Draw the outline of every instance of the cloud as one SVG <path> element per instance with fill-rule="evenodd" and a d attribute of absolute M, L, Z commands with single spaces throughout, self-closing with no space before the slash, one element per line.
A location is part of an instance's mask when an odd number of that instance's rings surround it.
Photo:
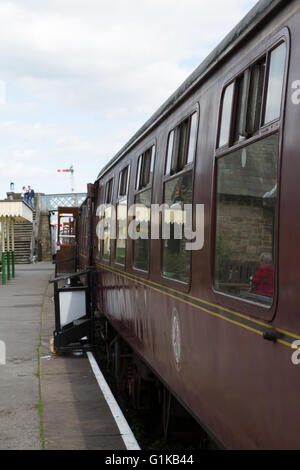
<path fill-rule="evenodd" d="M 27 164 L 19 162 L 19 163 L 0 163 L 0 170 L 3 176 L 10 176 L 26 178 L 31 177 L 38 177 L 51 174 L 50 170 L 42 168 L 35 166 L 31 166 Z"/>
<path fill-rule="evenodd" d="M 93 182 L 100 169 L 126 142 L 183 81 L 254 4 L 254 0 L 212 0 L 208 3 L 200 0 L 188 0 L 181 2 L 174 0 L 89 0 L 53 0 L 46 2 L 39 0 L 1 0 L 0 5 L 0 103 L 0 186 L 3 192 L 11 179 L 21 187 L 27 183 L 44 192 L 63 192 L 68 184 L 56 174 L 56 169 L 75 165 L 75 186 L 78 191 L 84 191 L 87 182 Z"/>
<path fill-rule="evenodd" d="M 247 4 L 255 2 L 232 0 L 225 3 L 215 0 L 208 2 L 187 0 L 183 3 L 172 0 L 133 0 L 129 3 L 123 0 L 105 1 L 91 0 L 87 2 L 63 0 L 59 2 L 18 1 L 14 0 L 0 3 L 0 70 L 4 76 L 18 80 L 21 85 L 41 99 L 48 100 L 78 109 L 97 110 L 106 116 L 122 107 L 141 114 L 153 112 L 209 52 L 212 44 L 220 40 L 241 17 Z M 190 60 L 194 63 L 188 67 L 180 65 Z"/>
<path fill-rule="evenodd" d="M 4 81 L 0 80 L 0 105 L 6 104 L 6 85 Z"/>
<path fill-rule="evenodd" d="M 27 161 L 31 161 L 36 157 L 37 153 L 36 151 L 32 149 L 28 149 L 20 150 L 17 149 L 12 152 L 12 159 L 15 160 Z"/>

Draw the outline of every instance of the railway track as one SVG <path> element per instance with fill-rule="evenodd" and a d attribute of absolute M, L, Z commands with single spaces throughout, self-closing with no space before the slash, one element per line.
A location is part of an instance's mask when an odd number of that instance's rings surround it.
<path fill-rule="evenodd" d="M 129 439 L 129 449 L 132 442 L 136 441 L 133 447 L 137 445 L 143 450 L 191 450 L 218 449 L 219 447 L 173 396 L 169 395 L 164 386 L 156 381 L 148 390 L 144 383 L 139 390 L 145 397 L 134 395 L 134 376 L 133 367 L 127 367 L 127 373 L 126 380 L 121 370 L 121 364 L 119 363 L 119 374 L 116 374 L 116 366 L 114 354 L 109 355 L 103 348 L 97 350 L 92 356 L 98 370 L 105 380 L 123 416 L 121 426 L 124 426 L 124 420 L 128 424 L 122 429 L 126 429 L 125 434 L 129 434 L 129 429 L 132 435 Z M 166 406 L 170 409 L 169 417 L 166 419 Z M 125 354 L 126 359 L 131 354 Z"/>

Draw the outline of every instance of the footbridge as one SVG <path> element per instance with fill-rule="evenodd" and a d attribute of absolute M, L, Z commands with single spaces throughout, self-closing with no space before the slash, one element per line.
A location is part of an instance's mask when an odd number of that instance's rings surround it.
<path fill-rule="evenodd" d="M 79 207 L 85 199 L 88 193 L 62 193 L 60 194 L 40 194 L 41 202 L 41 211 L 56 211 L 58 207 Z"/>
<path fill-rule="evenodd" d="M 14 263 L 19 264 L 26 264 L 36 260 L 43 261 L 48 261 L 52 260 L 53 243 L 55 243 L 56 228 L 53 221 L 55 217 L 58 207 L 79 207 L 86 198 L 87 193 L 70 193 L 50 194 L 36 193 L 34 200 L 34 207 L 23 201 L 20 193 L 8 192 L 7 199 L 0 201 L 0 236 L 1 242 L 0 246 L 2 253 L 0 259 L 0 271 L 2 271 L 2 283 L 4 283 L 14 275 Z"/>

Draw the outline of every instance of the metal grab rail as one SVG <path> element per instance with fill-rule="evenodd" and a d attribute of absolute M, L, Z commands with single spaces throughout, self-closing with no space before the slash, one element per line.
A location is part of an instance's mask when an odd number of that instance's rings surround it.
<path fill-rule="evenodd" d="M 70 279 L 75 277 L 79 277 L 86 274 L 92 273 L 94 271 L 91 269 L 87 269 L 89 270 L 80 271 L 72 273 L 67 273 L 63 275 L 57 277 L 50 280 L 49 279 L 49 283 L 54 283 L 59 281 L 64 280 Z"/>

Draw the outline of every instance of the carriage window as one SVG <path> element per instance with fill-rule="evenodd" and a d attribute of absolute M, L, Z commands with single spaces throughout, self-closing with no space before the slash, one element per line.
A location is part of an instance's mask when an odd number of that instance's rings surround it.
<path fill-rule="evenodd" d="M 137 230 L 139 233 L 140 237 L 134 241 L 134 267 L 141 270 L 148 271 L 149 267 L 149 256 L 150 234 L 150 217 L 151 195 L 151 188 L 136 195 L 135 201 L 136 207 L 135 213 L 135 217 L 137 224 Z"/>
<path fill-rule="evenodd" d="M 214 285 L 217 290 L 245 299 L 252 300 L 268 305 L 272 304 L 274 293 L 274 257 L 277 178 L 278 133 L 251 144 L 244 148 L 218 158 L 217 163 L 216 227 L 215 258 Z"/>
<path fill-rule="evenodd" d="M 229 146 L 237 143 L 242 140 L 258 134 L 262 125 L 270 122 L 280 117 L 280 113 L 283 85 L 285 65 L 286 49 L 285 43 L 282 43 L 263 57 L 256 63 L 248 68 L 229 85 L 225 89 L 222 105 L 221 114 L 219 143 L 218 147 Z M 265 104 L 265 114 L 264 119 L 262 111 Z M 234 101 L 234 112 L 232 112 L 232 106 Z"/>
<path fill-rule="evenodd" d="M 247 70 L 246 70 L 238 77 L 225 90 L 223 101 L 219 142 L 219 147 L 235 144 L 256 134 L 260 127 L 260 122 L 263 94 L 263 89 L 266 65 L 266 56 Z M 231 140 L 231 116 L 235 118 L 233 129 L 233 137 Z M 235 95 L 235 112 L 232 114 L 232 104 Z"/>
<path fill-rule="evenodd" d="M 65 213 L 67 214 L 59 214 L 58 227 L 58 235 L 59 245 L 64 246 L 70 246 L 75 245 L 76 241 L 76 218 L 74 218 L 73 214 L 69 213 Z"/>
<path fill-rule="evenodd" d="M 152 180 L 153 176 L 154 166 L 155 154 L 155 150 L 156 150 L 155 146 L 156 145 L 152 146 L 151 155 L 150 172 L 150 180 Z"/>
<path fill-rule="evenodd" d="M 104 232 L 103 237 L 104 235 L 103 244 L 103 259 L 108 260 L 110 259 L 110 241 L 111 219 L 111 208 L 110 206 L 105 209 L 104 222 Z M 113 178 L 112 178 L 106 183 L 105 192 L 105 203 L 107 204 L 111 204 L 112 200 L 113 190 Z"/>
<path fill-rule="evenodd" d="M 120 172 L 119 181 L 119 196 L 123 196 L 127 194 L 127 189 L 129 177 L 128 179 L 128 168 L 129 168 L 128 166 Z"/>
<path fill-rule="evenodd" d="M 237 97 L 236 114 L 236 121 L 234 137 L 234 142 L 238 142 L 244 138 L 244 130 L 245 124 L 244 126 L 245 102 L 245 96 L 247 84 L 247 79 L 243 75 L 237 79 L 236 90 Z"/>
<path fill-rule="evenodd" d="M 150 231 L 150 215 L 151 195 L 152 189 L 147 189 L 137 194 L 135 198 L 135 218 L 137 225 L 136 231 L 139 232 L 139 237 L 134 242 L 134 254 L 133 265 L 135 268 L 147 271 L 149 270 Z M 137 170 L 136 189 L 139 190 L 149 187 L 152 183 L 154 166 L 155 152 L 155 145 L 153 145 L 142 154 L 139 157 Z"/>
<path fill-rule="evenodd" d="M 229 153 L 227 148 L 220 149 L 217 154 L 216 167 L 217 176 L 216 187 L 216 222 L 215 247 L 214 286 L 218 291 L 245 299 L 251 300 L 271 306 L 274 297 L 275 241 L 276 207 L 277 193 L 277 166 L 279 143 L 279 134 L 265 136 L 268 128 L 260 129 L 263 125 L 280 118 L 284 76 L 286 51 L 285 42 L 270 50 L 254 64 L 237 77 L 234 82 L 225 89 L 223 101 L 226 102 L 226 96 L 229 86 L 234 85 L 234 122 L 229 122 L 226 129 L 226 139 L 222 137 L 224 106 L 223 102 L 220 137 L 220 143 L 230 146 L 250 137 L 264 135 L 264 138 Z"/>
<path fill-rule="evenodd" d="M 105 203 L 107 204 L 111 203 L 112 199 L 112 194 L 113 182 L 113 178 L 109 180 L 106 185 L 106 190 Z"/>
<path fill-rule="evenodd" d="M 96 256 L 98 260 L 99 260 L 102 254 L 103 240 L 100 236 L 97 235 L 97 252 Z M 97 208 L 99 204 L 99 201 L 105 200 L 104 198 L 102 198 L 102 193 L 103 187 L 102 185 L 98 185 L 98 191 L 95 193 L 98 193 Z M 100 199 L 99 197 L 100 194 Z M 97 215 L 97 210 L 96 213 Z M 104 188 L 105 190 L 105 187 Z M 105 193 L 104 194 L 105 196 Z M 96 223 L 97 225 L 97 222 Z"/>
<path fill-rule="evenodd" d="M 176 135 L 175 144 L 177 147 L 177 158 L 175 157 L 172 162 L 172 173 L 175 173 L 181 170 L 182 170 L 185 165 L 186 161 L 187 146 L 188 134 L 188 120 L 186 120 L 178 126 Z"/>
<path fill-rule="evenodd" d="M 285 65 L 286 47 L 284 43 L 283 43 L 272 51 L 270 55 L 270 61 L 268 83 L 268 89 L 266 102 L 265 119 L 265 124 L 279 118 L 280 114 L 282 92 L 283 86 L 284 73 Z"/>
<path fill-rule="evenodd" d="M 174 174 L 184 169 L 185 166 L 193 162 L 196 144 L 197 128 L 197 113 L 194 113 L 178 125 L 175 129 L 170 132 L 168 140 L 167 156 L 165 174 L 170 175 Z"/>
<path fill-rule="evenodd" d="M 141 154 L 138 158 L 137 170 L 136 183 L 135 187 L 137 190 L 139 189 L 141 173 L 142 161 L 142 156 Z"/>
<path fill-rule="evenodd" d="M 197 130 L 197 113 L 194 113 L 191 118 L 190 127 L 189 147 L 188 150 L 187 163 L 192 163 L 194 158 L 195 150 L 196 146 Z"/>
<path fill-rule="evenodd" d="M 127 228 L 127 197 L 121 199 L 117 205 L 117 229 L 116 250 L 116 262 L 125 265 L 126 248 Z"/>
<path fill-rule="evenodd" d="M 140 186 L 142 187 L 146 187 L 149 184 L 150 180 L 150 169 L 151 165 L 152 149 L 148 149 L 143 156 L 143 165 L 141 178 L 141 182 Z"/>
<path fill-rule="evenodd" d="M 169 135 L 168 142 L 167 159 L 166 168 L 166 172 L 165 170 L 166 175 L 169 175 L 171 171 L 172 155 L 173 151 L 174 139 L 174 135 L 175 133 L 173 129 Z"/>
<path fill-rule="evenodd" d="M 234 87 L 234 83 L 230 83 L 225 90 L 223 97 L 222 108 L 221 120 L 220 129 L 219 143 L 219 147 L 221 147 L 228 144 L 229 140 L 230 125 L 231 119 L 231 115 L 233 96 Z"/>
<path fill-rule="evenodd" d="M 119 200 L 116 206 L 116 248 L 115 261 L 120 264 L 125 265 L 126 249 L 127 227 L 127 197 L 129 182 L 129 166 L 128 166 L 120 172 L 119 189 Z"/>
<path fill-rule="evenodd" d="M 246 131 L 247 132 L 246 136 L 250 136 L 254 134 L 259 130 L 260 124 L 261 109 L 262 105 L 264 80 L 266 65 L 266 56 L 263 59 L 254 65 L 251 69 L 251 73 L 249 93 L 247 114 Z"/>
<path fill-rule="evenodd" d="M 265 57 L 249 68 L 240 76 L 235 80 L 236 96 L 236 117 L 234 129 L 234 144 L 257 133 L 260 126 L 260 122 L 262 103 L 264 79 L 265 73 L 266 57 Z"/>
<path fill-rule="evenodd" d="M 187 241 L 184 236 L 184 226 L 186 218 L 184 204 L 192 204 L 192 172 L 190 171 L 185 174 L 167 181 L 164 186 L 165 198 L 164 203 L 169 206 L 164 210 L 165 231 L 170 230 L 169 236 L 163 241 L 163 275 L 167 277 L 188 283 L 190 278 L 190 269 L 191 251 L 185 250 L 185 245 Z"/>
<path fill-rule="evenodd" d="M 137 171 L 136 184 L 136 189 L 138 190 L 148 186 L 151 182 L 153 174 L 154 163 L 155 153 L 155 145 L 146 150 L 143 154 L 139 156 L 138 161 Z"/>
<path fill-rule="evenodd" d="M 104 229 L 103 250 L 103 257 L 106 261 L 110 259 L 110 237 L 111 223 L 111 219 L 112 213 L 111 206 L 110 206 L 105 209 L 104 222 Z"/>

